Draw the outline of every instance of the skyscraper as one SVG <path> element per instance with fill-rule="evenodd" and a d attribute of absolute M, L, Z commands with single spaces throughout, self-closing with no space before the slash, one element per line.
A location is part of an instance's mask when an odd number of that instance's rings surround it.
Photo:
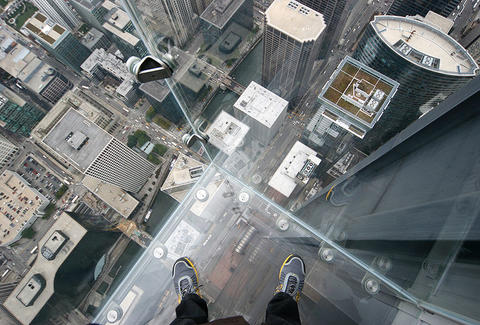
<path fill-rule="evenodd" d="M 60 25 L 48 19 L 47 17 L 40 13 L 37 13 L 27 21 L 24 27 L 44 48 L 55 56 L 61 62 L 77 71 L 80 71 L 80 66 L 83 62 L 92 52 L 78 41 L 73 34 Z"/>
<path fill-rule="evenodd" d="M 196 30 L 197 22 L 195 18 L 190 0 L 162 0 L 162 4 L 166 12 L 171 26 L 174 32 L 176 41 L 176 45 L 180 47 L 184 45 L 190 38 Z"/>
<path fill-rule="evenodd" d="M 97 11 L 98 18 L 102 23 L 102 28 L 104 29 L 123 55 L 126 60 L 131 56 L 143 57 L 149 53 L 141 39 L 134 34 L 135 28 L 127 13 L 115 3 L 109 0 L 105 0 L 101 5 L 102 10 Z"/>
<path fill-rule="evenodd" d="M 334 183 L 324 187 L 304 208 L 297 211 L 296 215 L 323 233 L 367 264 L 373 264 L 375 260 L 382 259 L 382 265 L 391 264 L 385 274 L 387 278 L 417 297 L 432 297 L 428 302 L 465 318 L 479 320 L 478 293 L 480 286 L 478 256 L 475 243 L 480 229 L 478 196 L 480 168 L 480 153 L 478 149 L 480 121 L 478 106 L 480 98 L 480 79 L 476 78 L 444 101 L 425 118 L 417 120 L 390 142 L 362 161 L 349 173 L 341 177 Z"/>
<path fill-rule="evenodd" d="M 104 33 L 105 31 L 102 25 L 104 21 L 103 20 L 103 16 L 109 11 L 102 6 L 102 0 L 71 0 L 70 2 L 73 7 L 82 19 L 90 25 Z"/>
<path fill-rule="evenodd" d="M 49 18 L 53 21 L 65 27 L 70 31 L 80 26 L 81 22 L 77 17 L 75 13 L 69 5 L 67 1 L 61 0 L 33 0 L 33 2 L 39 9 L 42 12 Z"/>
<path fill-rule="evenodd" d="M 429 12 L 427 11 L 433 11 L 445 17 L 449 16 L 450 14 L 460 2 L 462 0 L 414 0 L 416 1 L 408 0 L 394 0 L 388 12 L 389 15 L 403 16 L 412 15 L 416 15 L 418 14 L 424 16 Z"/>
<path fill-rule="evenodd" d="M 306 7 L 296 1 L 282 0 L 277 0 L 269 7 L 265 13 L 264 48 L 263 53 L 262 84 L 288 101 L 295 103 L 297 99 L 303 95 L 307 88 L 314 62 L 318 55 L 323 32 L 326 26 L 322 14 Z"/>
<path fill-rule="evenodd" d="M 92 121 L 73 109 L 69 109 L 43 139 L 42 142 L 52 150 L 61 160 L 66 161 L 69 165 L 82 173 L 96 178 L 131 192 L 138 192 L 148 179 L 154 170 L 155 166 L 102 129 Z"/>
<path fill-rule="evenodd" d="M 331 161 L 336 161 L 340 156 L 344 155 L 344 151 L 349 143 L 352 136 L 362 139 L 369 133 L 384 116 L 390 114 L 389 104 L 397 89 L 398 83 L 357 61 L 347 56 L 342 61 L 323 88 L 318 97 L 320 105 L 319 109 L 307 125 L 304 133 L 309 144 L 327 157 Z"/>
<path fill-rule="evenodd" d="M 256 83 L 252 81 L 235 103 L 234 108 L 235 116 L 244 123 L 250 126 L 250 134 L 262 143 L 267 145 L 280 129 L 286 117 L 287 113 L 288 102 L 275 94 Z"/>
<path fill-rule="evenodd" d="M 354 54 L 354 58 L 401 84 L 389 107 L 389 112 L 365 138 L 367 142 L 373 140 L 383 142 L 404 128 L 414 120 L 431 109 L 469 81 L 477 74 L 478 66 L 468 52 L 452 38 L 437 26 L 433 26 L 426 20 L 422 21 L 411 17 L 381 16 L 376 16 L 374 20 L 369 24 Z"/>

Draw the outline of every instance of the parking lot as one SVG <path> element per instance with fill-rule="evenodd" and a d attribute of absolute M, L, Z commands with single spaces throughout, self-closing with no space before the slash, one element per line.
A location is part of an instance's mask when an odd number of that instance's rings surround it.
<path fill-rule="evenodd" d="M 28 156 L 18 169 L 17 172 L 35 188 L 50 200 L 50 202 L 55 203 L 56 201 L 55 193 L 59 190 L 62 185 L 62 183 L 59 179 L 49 172 L 33 158 L 30 156 Z"/>

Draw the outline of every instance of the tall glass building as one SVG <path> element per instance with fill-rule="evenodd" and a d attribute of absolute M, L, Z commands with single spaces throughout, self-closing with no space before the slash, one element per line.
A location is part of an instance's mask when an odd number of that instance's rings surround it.
<path fill-rule="evenodd" d="M 197 21 L 194 16 L 191 2 L 188 0 L 163 0 L 162 3 L 164 7 L 165 11 L 168 15 L 170 23 L 175 35 L 176 44 L 181 47 L 191 38 L 196 27 Z"/>
<path fill-rule="evenodd" d="M 369 24 L 353 56 L 358 60 L 379 72 L 400 83 L 397 93 L 391 102 L 388 115 L 377 124 L 378 132 L 372 131 L 366 138 L 365 151 L 369 152 L 377 147 L 387 139 L 404 128 L 414 120 L 436 106 L 456 90 L 460 88 L 477 75 L 478 66 L 471 56 L 463 47 L 447 34 L 448 30 L 444 31 L 427 20 L 422 21 L 411 17 L 383 16 L 377 16 Z"/>
<path fill-rule="evenodd" d="M 361 162 L 347 174 L 339 178 L 296 214 L 323 233 L 329 233 L 331 240 L 405 290 L 424 304 L 462 315 L 467 323 L 474 324 L 473 319 L 480 319 L 477 299 L 480 282 L 478 277 L 479 261 L 478 237 L 480 224 L 478 216 L 479 200 L 478 194 L 480 170 L 477 131 L 480 126 L 480 116 L 478 110 L 480 79 L 476 78 L 466 87 L 452 95 L 429 114 L 413 123 L 399 135 Z"/>

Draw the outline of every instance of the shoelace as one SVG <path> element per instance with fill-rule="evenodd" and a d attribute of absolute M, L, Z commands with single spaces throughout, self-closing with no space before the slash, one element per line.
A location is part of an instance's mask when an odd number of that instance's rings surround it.
<path fill-rule="evenodd" d="M 182 297 L 186 295 L 187 294 L 192 292 L 192 287 L 187 279 L 185 279 L 180 281 L 180 290 Z"/>
<path fill-rule="evenodd" d="M 290 276 L 287 282 L 288 290 L 287 288 L 287 293 L 292 294 L 295 292 L 297 285 L 298 282 L 296 277 L 292 276 Z"/>

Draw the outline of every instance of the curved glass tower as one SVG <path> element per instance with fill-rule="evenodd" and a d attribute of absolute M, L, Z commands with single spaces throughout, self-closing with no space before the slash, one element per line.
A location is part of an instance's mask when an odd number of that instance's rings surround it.
<path fill-rule="evenodd" d="M 384 133 L 378 143 L 378 134 L 370 133 L 370 139 L 365 139 L 369 144 L 364 147 L 365 151 L 369 152 L 377 147 L 386 140 L 403 129 L 414 120 L 436 106 L 451 94 L 471 80 L 476 74 L 478 66 L 468 52 L 452 38 L 447 34 L 449 27 L 438 26 L 426 19 L 421 20 L 411 17 L 383 16 L 377 16 L 368 25 L 353 56 L 358 60 L 401 84 L 389 107 L 389 113 L 381 122 L 383 127 L 376 126 L 378 131 Z M 385 129 L 390 130 L 384 134 Z"/>

